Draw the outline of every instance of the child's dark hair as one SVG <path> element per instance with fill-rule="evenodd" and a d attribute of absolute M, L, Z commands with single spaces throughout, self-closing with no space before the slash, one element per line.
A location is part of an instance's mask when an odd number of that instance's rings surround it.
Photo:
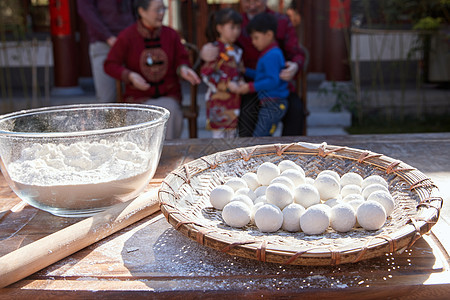
<path fill-rule="evenodd" d="M 250 36 L 253 32 L 258 32 L 265 33 L 269 31 L 272 31 L 276 36 L 277 26 L 277 21 L 274 15 L 269 13 L 264 12 L 259 14 L 258 14 L 251 19 L 246 28 L 247 32 Z"/>
<path fill-rule="evenodd" d="M 242 24 L 242 16 L 236 11 L 230 8 L 226 8 L 210 13 L 208 21 L 208 25 L 206 29 L 206 37 L 209 42 L 214 42 L 220 36 L 216 29 L 217 25 L 222 25 L 226 24 L 230 22 L 234 24 L 238 24 L 238 25 Z"/>

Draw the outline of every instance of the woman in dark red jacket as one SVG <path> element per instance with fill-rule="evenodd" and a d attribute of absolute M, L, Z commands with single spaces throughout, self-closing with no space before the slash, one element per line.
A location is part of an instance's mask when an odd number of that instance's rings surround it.
<path fill-rule="evenodd" d="M 161 0 L 136 0 L 135 5 L 138 21 L 120 33 L 115 44 L 110 51 L 104 65 L 105 72 L 114 78 L 122 80 L 126 84 L 123 102 L 152 104 L 167 108 L 171 114 L 168 123 L 166 134 L 167 139 L 180 138 L 183 124 L 183 118 L 181 110 L 181 94 L 180 77 L 188 81 L 192 84 L 199 84 L 200 80 L 196 73 L 189 67 L 188 55 L 177 32 L 169 27 L 162 25 L 162 22 L 166 8 Z"/>

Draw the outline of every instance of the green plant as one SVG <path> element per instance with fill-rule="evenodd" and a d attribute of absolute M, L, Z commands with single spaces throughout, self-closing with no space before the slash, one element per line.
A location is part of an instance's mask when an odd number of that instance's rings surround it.
<path fill-rule="evenodd" d="M 328 94 L 334 95 L 336 99 L 334 104 L 329 111 L 339 112 L 345 109 L 349 110 L 350 112 L 355 113 L 356 111 L 356 105 L 355 90 L 354 86 L 346 83 L 338 83 L 334 81 L 331 83 L 331 87 L 323 87 L 319 88 L 319 95 L 330 95 Z"/>
<path fill-rule="evenodd" d="M 417 29 L 431 29 L 441 25 L 450 23 L 450 0 L 368 0 L 358 1 L 354 0 L 352 9 L 354 13 L 362 13 L 366 22 L 365 27 L 372 28 L 399 28 L 412 28 L 418 25 Z"/>
<path fill-rule="evenodd" d="M 413 29 L 418 30 L 435 30 L 439 29 L 443 21 L 443 19 L 439 17 L 438 18 L 434 18 L 429 16 L 422 18 L 419 20 L 417 22 L 413 27 Z"/>

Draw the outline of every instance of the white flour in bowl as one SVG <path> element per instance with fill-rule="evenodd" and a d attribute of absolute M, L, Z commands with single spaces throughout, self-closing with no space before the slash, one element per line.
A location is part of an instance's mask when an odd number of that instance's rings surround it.
<path fill-rule="evenodd" d="M 30 204 L 38 207 L 43 205 L 51 207 L 67 209 L 90 209 L 110 206 L 115 203 L 129 200 L 143 189 L 150 179 L 151 166 L 150 153 L 143 151 L 135 144 L 131 142 L 119 142 L 109 143 L 105 141 L 91 143 L 83 142 L 74 143 L 68 146 L 61 144 L 35 144 L 23 150 L 19 159 L 9 164 L 8 171 L 10 177 L 14 184 L 14 190 Z"/>
<path fill-rule="evenodd" d="M 8 171 L 12 180 L 25 184 L 45 186 L 107 182 L 113 180 L 118 180 L 137 175 L 147 170 L 149 162 L 149 153 L 143 151 L 135 144 L 131 142 L 117 142 L 113 143 L 101 142 L 94 143 L 78 142 L 68 146 L 61 144 L 34 144 L 30 147 L 22 150 L 22 154 L 20 158 L 9 165 Z"/>

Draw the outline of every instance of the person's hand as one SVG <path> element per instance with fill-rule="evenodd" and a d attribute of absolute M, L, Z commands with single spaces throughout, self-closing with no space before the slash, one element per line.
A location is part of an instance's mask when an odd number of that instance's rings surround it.
<path fill-rule="evenodd" d="M 241 85 L 245 84 L 247 82 L 245 80 L 241 78 L 241 79 L 238 80 L 238 84 Z"/>
<path fill-rule="evenodd" d="M 249 93 L 250 87 L 249 89 L 249 84 L 247 83 L 243 83 L 245 84 L 240 84 L 239 87 L 238 93 L 241 94 L 245 94 Z"/>
<path fill-rule="evenodd" d="M 219 54 L 219 48 L 211 43 L 207 43 L 201 48 L 200 53 L 200 57 L 203 61 L 208 62 L 215 61 Z"/>
<path fill-rule="evenodd" d="M 200 84 L 201 81 L 199 77 L 196 73 L 195 71 L 194 71 L 190 68 L 184 65 L 180 67 L 180 76 L 187 81 L 194 85 Z"/>
<path fill-rule="evenodd" d="M 241 61 L 239 65 L 238 64 L 238 69 L 241 74 L 245 74 L 246 73 L 246 69 L 242 61 Z"/>
<path fill-rule="evenodd" d="M 281 71 L 279 76 L 282 80 L 289 81 L 293 79 L 298 70 L 298 64 L 294 62 L 288 61 L 286 63 L 286 68 L 285 68 Z"/>
<path fill-rule="evenodd" d="M 247 94 L 249 91 L 249 87 L 248 83 L 238 83 L 233 81 L 229 81 L 231 82 L 228 82 L 227 86 L 230 92 L 238 94 Z"/>
<path fill-rule="evenodd" d="M 138 89 L 142 91 L 144 91 L 150 88 L 150 84 L 139 74 L 135 72 L 130 72 L 128 76 L 129 79 L 133 86 Z"/>
<path fill-rule="evenodd" d="M 238 93 L 239 85 L 238 83 L 233 81 L 229 81 L 227 85 L 227 89 L 228 88 L 230 92 L 234 93 Z"/>
<path fill-rule="evenodd" d="M 112 47 L 117 40 L 117 37 L 113 36 L 109 37 L 106 41 L 109 46 Z"/>

